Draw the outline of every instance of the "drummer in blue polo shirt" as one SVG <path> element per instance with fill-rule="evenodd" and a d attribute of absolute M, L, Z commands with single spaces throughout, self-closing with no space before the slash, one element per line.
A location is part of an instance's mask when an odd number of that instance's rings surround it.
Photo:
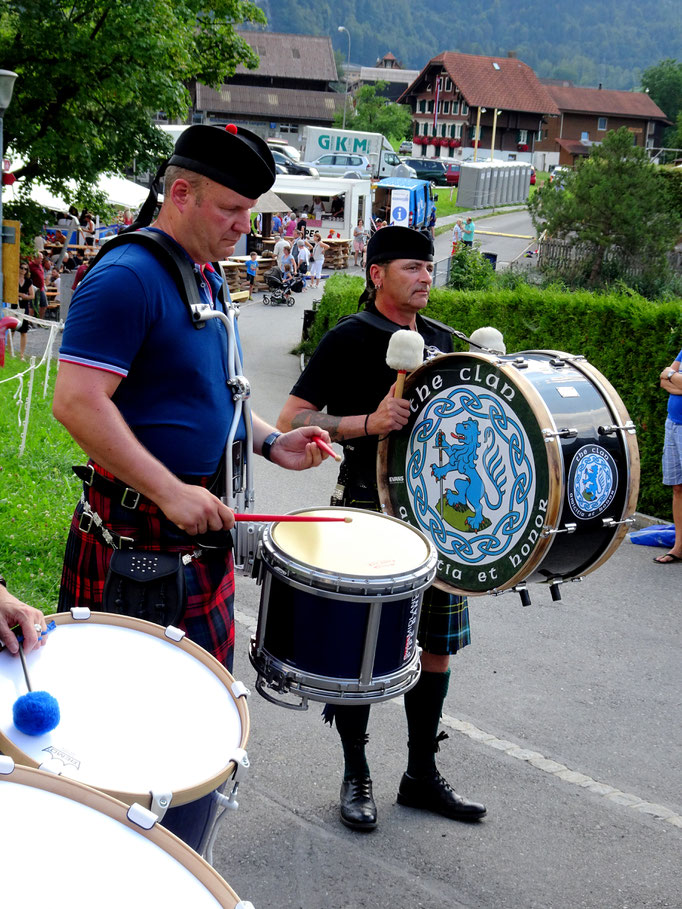
<path fill-rule="evenodd" d="M 81 502 L 76 507 L 67 542 L 58 610 L 81 606 L 101 610 L 106 576 L 114 549 L 131 539 L 137 549 L 183 554 L 186 601 L 179 627 L 231 670 L 234 640 L 233 596 L 234 581 L 229 529 L 235 524 L 232 510 L 223 502 L 225 473 L 221 469 L 234 412 L 225 326 L 216 318 L 194 327 L 186 302 L 167 268 L 148 247 L 130 242 L 109 250 L 93 265 L 74 296 L 65 328 L 53 412 L 89 456 Z M 224 310 L 218 262 L 233 253 L 236 240 L 250 229 L 250 209 L 275 180 L 275 165 L 266 143 L 245 128 L 195 125 L 182 132 L 171 158 L 163 164 L 134 229 L 146 228 L 154 212 L 159 181 L 165 175 L 164 203 L 149 231 L 163 234 L 176 260 L 186 259 L 194 273 L 201 300 L 210 307 Z M 282 467 L 298 470 L 318 465 L 325 456 L 311 439 L 317 435 L 329 442 L 329 434 L 313 427 L 282 434 L 254 415 L 253 450 Z M 218 548 L 203 548 L 196 537 L 209 531 L 221 534 Z M 243 416 L 236 429 L 235 442 L 248 438 Z"/>

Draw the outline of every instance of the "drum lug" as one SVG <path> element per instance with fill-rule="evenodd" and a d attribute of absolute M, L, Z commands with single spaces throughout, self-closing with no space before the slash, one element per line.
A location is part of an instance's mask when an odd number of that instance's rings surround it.
<path fill-rule="evenodd" d="M 528 368 L 529 364 L 525 358 L 521 357 L 516 357 L 512 362 L 513 366 L 520 370 Z"/>
<path fill-rule="evenodd" d="M 241 697 L 249 698 L 250 691 L 244 683 L 240 681 L 236 681 L 231 685 L 231 690 L 233 695 L 237 700 Z"/>
<path fill-rule="evenodd" d="M 631 434 L 636 434 L 636 425 L 631 421 L 626 422 L 628 423 L 618 425 L 618 424 L 602 426 L 597 427 L 600 435 L 609 435 L 621 431 L 626 431 Z"/>
<path fill-rule="evenodd" d="M 250 764 L 247 752 L 241 748 L 237 748 L 230 756 L 230 761 L 235 764 L 235 772 L 231 778 L 235 783 L 236 786 L 246 775 L 250 767 Z M 236 789 L 233 789 L 233 793 L 236 793 Z"/>
<path fill-rule="evenodd" d="M 566 533 L 570 534 L 575 532 L 577 528 L 577 523 L 566 523 L 563 528 L 559 529 L 544 527 L 540 537 L 546 538 L 550 536 L 555 535 L 562 533 Z"/>
<path fill-rule="evenodd" d="M 563 582 L 563 578 L 553 578 L 549 585 L 550 589 L 550 593 L 552 601 L 556 602 L 561 601 L 562 597 L 561 595 L 560 586 Z"/>
<path fill-rule="evenodd" d="M 574 428 L 565 428 L 560 430 L 555 431 L 547 429 L 543 430 L 543 435 L 546 441 L 556 438 L 564 438 L 569 439 L 578 437 L 578 430 Z"/>
<path fill-rule="evenodd" d="M 531 599 L 526 584 L 519 584 L 510 589 L 519 594 L 521 601 L 522 606 L 526 607 L 531 605 Z"/>
<path fill-rule="evenodd" d="M 160 792 L 150 791 L 151 799 L 151 810 L 157 817 L 160 822 L 162 821 L 168 809 L 171 805 L 173 797 L 172 792 Z"/>
<path fill-rule="evenodd" d="M 151 830 L 160 818 L 152 811 L 144 807 L 138 803 L 133 803 L 128 810 L 127 815 L 128 820 L 133 824 L 145 830 Z"/>
<path fill-rule="evenodd" d="M 603 527 L 611 529 L 620 525 L 629 525 L 634 524 L 636 518 L 631 517 L 624 519 L 620 521 L 616 521 L 612 518 L 607 517 L 602 519 Z"/>

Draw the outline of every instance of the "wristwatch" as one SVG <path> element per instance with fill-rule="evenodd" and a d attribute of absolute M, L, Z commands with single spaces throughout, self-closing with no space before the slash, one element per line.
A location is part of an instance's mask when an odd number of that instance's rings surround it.
<path fill-rule="evenodd" d="M 669 369 L 667 375 L 667 379 L 669 380 L 673 379 L 672 378 L 676 373 L 676 371 L 672 369 Z"/>
<path fill-rule="evenodd" d="M 7 583 L 5 578 L 3 577 L 5 576 L 0 575 L 0 586 L 7 588 Z"/>
<path fill-rule="evenodd" d="M 276 441 L 282 434 L 280 431 L 274 431 L 268 435 L 262 444 L 261 454 L 267 461 L 271 461 L 271 450 Z"/>

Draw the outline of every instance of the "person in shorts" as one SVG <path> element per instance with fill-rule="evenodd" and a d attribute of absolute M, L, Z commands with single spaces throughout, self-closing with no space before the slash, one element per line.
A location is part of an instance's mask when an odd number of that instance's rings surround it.
<path fill-rule="evenodd" d="M 660 385 L 669 395 L 662 463 L 664 485 L 672 487 L 673 498 L 672 503 L 673 519 L 675 527 L 675 541 L 670 551 L 655 558 L 657 564 L 673 564 L 682 561 L 682 375 L 679 370 L 682 359 L 682 351 L 680 351 L 674 362 L 663 370 L 660 376 Z"/>

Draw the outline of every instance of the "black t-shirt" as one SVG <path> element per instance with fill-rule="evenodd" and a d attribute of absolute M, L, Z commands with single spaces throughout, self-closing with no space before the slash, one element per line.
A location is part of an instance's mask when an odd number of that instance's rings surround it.
<path fill-rule="evenodd" d="M 398 328 L 408 328 L 408 326 L 397 326 L 371 306 L 366 310 L 386 324 L 386 330 L 352 316 L 343 319 L 324 336 L 291 393 L 334 416 L 347 416 L 374 412 L 396 379 L 396 371 L 386 365 L 386 355 L 391 333 Z M 368 485 L 376 484 L 376 458 L 378 436 L 355 438 L 344 444 L 345 463 L 353 482 Z M 417 314 L 417 329 L 424 339 L 426 355 L 433 348 L 442 353 L 450 353 L 453 349 L 451 332 L 432 321 Z"/>

